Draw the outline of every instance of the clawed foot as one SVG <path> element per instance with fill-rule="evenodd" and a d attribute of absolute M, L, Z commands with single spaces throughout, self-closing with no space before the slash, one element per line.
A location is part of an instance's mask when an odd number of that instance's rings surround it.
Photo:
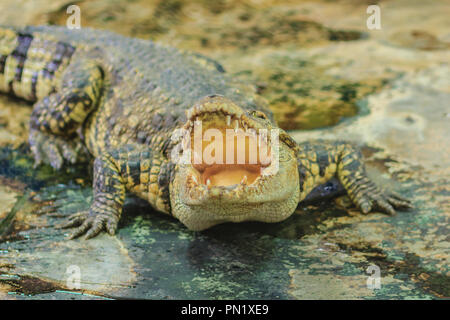
<path fill-rule="evenodd" d="M 74 239 L 79 237 L 85 234 L 85 239 L 89 239 L 94 237 L 98 235 L 101 231 L 107 231 L 110 235 L 114 235 L 116 231 L 119 219 L 114 214 L 110 213 L 104 213 L 96 212 L 92 209 L 89 210 L 73 214 L 69 216 L 66 222 L 56 227 L 63 229 L 77 227 L 74 231 L 69 237 L 69 239 Z"/>
<path fill-rule="evenodd" d="M 413 207 L 410 201 L 394 192 L 384 191 L 377 187 L 372 183 L 368 188 L 357 193 L 353 200 L 353 201 L 361 211 L 362 213 L 366 214 L 372 211 L 378 210 L 382 212 L 386 213 L 390 215 L 395 215 L 395 209 L 408 209 Z"/>
<path fill-rule="evenodd" d="M 55 169 L 59 170 L 65 161 L 71 164 L 75 164 L 76 162 L 85 160 L 87 157 L 87 153 L 86 149 L 79 138 L 71 140 L 67 140 L 61 137 L 45 133 L 35 129 L 30 129 L 29 141 L 35 161 L 35 168 L 41 164 L 49 164 Z"/>

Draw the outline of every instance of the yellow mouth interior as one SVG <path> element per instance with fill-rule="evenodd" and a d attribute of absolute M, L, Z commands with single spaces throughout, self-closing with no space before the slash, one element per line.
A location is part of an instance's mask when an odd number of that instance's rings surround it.
<path fill-rule="evenodd" d="M 246 130 L 240 127 L 239 120 L 225 121 L 216 117 L 207 121 L 202 121 L 201 131 L 194 131 L 201 129 L 194 126 L 194 130 L 191 134 L 190 140 L 191 156 L 192 164 L 199 174 L 201 183 L 210 186 L 228 186 L 242 183 L 248 185 L 252 184 L 261 174 L 262 169 L 270 164 L 269 158 L 270 152 L 268 145 L 264 139 L 260 139 L 255 130 Z M 207 133 L 209 128 L 215 130 Z"/>
<path fill-rule="evenodd" d="M 209 166 L 201 173 L 201 180 L 203 184 L 208 184 L 208 179 L 211 186 L 226 186 L 238 184 L 242 182 L 248 185 L 253 183 L 260 175 L 260 166 L 230 165 L 232 166 L 224 165 L 215 165 Z"/>

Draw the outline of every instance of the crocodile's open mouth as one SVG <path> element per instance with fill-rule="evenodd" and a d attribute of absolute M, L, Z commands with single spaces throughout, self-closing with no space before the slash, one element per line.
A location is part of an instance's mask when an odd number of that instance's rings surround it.
<path fill-rule="evenodd" d="M 196 177 L 200 183 L 210 187 L 218 186 L 251 185 L 261 176 L 265 168 L 270 167 L 271 161 L 270 149 L 267 134 L 261 134 L 245 120 L 234 115 L 219 113 L 204 113 L 199 115 L 190 123 L 188 140 L 186 146 L 190 149 L 191 163 L 196 172 Z"/>
<path fill-rule="evenodd" d="M 210 192 L 215 195 L 214 189 L 220 189 L 220 194 L 247 188 L 257 188 L 264 178 L 273 174 L 274 165 L 270 132 L 265 128 L 261 128 L 260 124 L 243 114 L 235 113 L 219 110 L 204 112 L 194 110 L 185 126 L 186 133 L 183 139 L 183 150 L 188 150 L 190 157 L 190 171 L 187 177 L 187 185 L 193 196 Z"/>

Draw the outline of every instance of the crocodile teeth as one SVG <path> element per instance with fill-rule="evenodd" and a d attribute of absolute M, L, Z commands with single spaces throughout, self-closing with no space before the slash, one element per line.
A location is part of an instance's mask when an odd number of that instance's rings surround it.
<path fill-rule="evenodd" d="M 260 134 L 260 139 L 261 139 L 260 141 L 264 143 L 268 143 L 268 137 L 266 132 L 265 131 L 261 131 Z"/>
<path fill-rule="evenodd" d="M 234 125 L 235 123 L 234 129 L 235 133 L 237 133 L 239 128 L 239 121 L 237 120 L 235 120 Z"/>
<path fill-rule="evenodd" d="M 244 185 L 248 184 L 247 183 L 247 179 L 248 180 L 246 175 L 244 175 L 244 176 L 240 183 Z"/>
<path fill-rule="evenodd" d="M 231 117 L 232 116 L 228 115 L 227 114 L 226 119 L 227 126 L 231 126 Z"/>
<path fill-rule="evenodd" d="M 198 185 L 198 182 L 195 176 L 193 174 L 191 177 L 193 182 L 194 182 L 195 185 Z"/>

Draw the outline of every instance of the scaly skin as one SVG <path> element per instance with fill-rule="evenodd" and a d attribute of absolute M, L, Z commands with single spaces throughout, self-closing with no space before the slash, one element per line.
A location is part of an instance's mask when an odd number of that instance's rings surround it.
<path fill-rule="evenodd" d="M 227 128 L 231 118 L 237 128 L 278 129 L 266 101 L 257 95 L 253 87 L 239 82 L 229 77 L 218 63 L 200 55 L 181 51 L 147 41 L 123 37 L 104 31 L 88 30 L 72 31 L 59 27 L 29 27 L 19 30 L 3 26 L 0 30 L 0 91 L 12 94 L 35 103 L 30 121 L 29 143 L 37 164 L 47 163 L 58 169 L 64 165 L 82 161 L 88 154 L 94 158 L 94 199 L 89 210 L 72 215 L 62 227 L 77 227 L 71 238 L 85 234 L 88 239 L 105 230 L 114 235 L 121 215 L 126 190 L 146 199 L 157 210 L 173 215 L 192 230 L 203 230 L 219 223 L 252 220 L 271 222 L 284 220 L 292 214 L 298 204 L 316 187 L 335 177 L 340 181 L 353 201 L 364 214 L 376 209 L 393 215 L 394 208 L 409 207 L 409 202 L 399 196 L 382 191 L 367 178 L 360 153 L 347 143 L 318 141 L 298 145 L 280 128 L 279 170 L 275 172 L 261 174 L 254 182 L 247 182 L 247 174 L 240 184 L 230 186 L 218 185 L 211 186 L 209 181 L 197 181 L 205 174 L 192 165 L 175 162 L 176 155 L 183 154 L 182 140 L 177 133 L 182 128 L 189 134 L 194 121 L 199 117 L 211 127 Z M 219 169 L 227 175 L 228 169 Z"/>

